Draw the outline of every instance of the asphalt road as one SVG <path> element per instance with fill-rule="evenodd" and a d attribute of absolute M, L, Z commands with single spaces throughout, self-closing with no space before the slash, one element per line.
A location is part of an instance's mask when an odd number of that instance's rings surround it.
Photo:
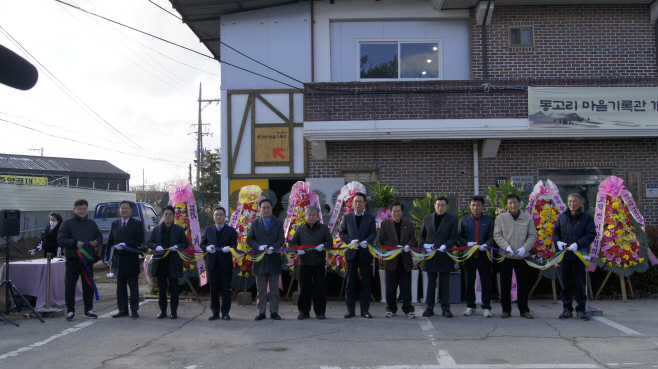
<path fill-rule="evenodd" d="M 110 318 L 116 311 L 112 284 L 104 282 L 101 286 L 101 301 L 94 303 L 94 311 L 102 317 L 96 320 L 83 318 L 78 304 L 75 322 L 68 322 L 63 318 L 48 319 L 43 324 L 35 319 L 21 319 L 13 314 L 8 318 L 21 323 L 19 327 L 0 322 L 0 368 L 296 368 L 598 368 L 658 368 L 658 300 L 596 301 L 590 304 L 603 311 L 603 319 L 586 322 L 576 319 L 558 320 L 561 306 L 549 301 L 530 301 L 530 307 L 536 319 L 529 320 L 519 317 L 517 309 L 509 319 L 500 319 L 500 304 L 494 304 L 494 318 L 486 319 L 480 316 L 463 317 L 464 304 L 453 305 L 454 319 L 440 317 L 409 319 L 399 315 L 390 319 L 385 318 L 385 305 L 378 302 L 371 305 L 372 320 L 362 318 L 344 319 L 345 307 L 343 302 L 329 302 L 326 320 L 312 319 L 297 321 L 297 308 L 287 301 L 281 304 L 282 321 L 265 320 L 255 323 L 256 306 L 232 306 L 231 321 L 208 321 L 209 311 L 208 302 L 181 301 L 178 320 L 157 320 L 157 301 L 145 300 L 140 308 L 141 318 Z M 140 286 L 141 291 L 147 291 L 147 286 Z M 416 312 L 422 312 L 420 304 Z"/>

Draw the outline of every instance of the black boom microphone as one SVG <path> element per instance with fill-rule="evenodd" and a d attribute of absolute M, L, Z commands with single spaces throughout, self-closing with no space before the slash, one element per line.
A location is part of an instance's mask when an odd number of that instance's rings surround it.
<path fill-rule="evenodd" d="M 35 85 L 38 79 L 38 70 L 29 62 L 9 49 L 1 45 L 0 46 L 0 83 L 21 90 L 29 90 Z"/>

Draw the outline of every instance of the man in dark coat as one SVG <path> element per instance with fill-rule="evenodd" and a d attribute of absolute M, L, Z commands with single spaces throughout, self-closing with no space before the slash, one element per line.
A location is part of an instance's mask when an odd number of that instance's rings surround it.
<path fill-rule="evenodd" d="M 576 285 L 577 316 L 583 320 L 589 320 L 590 318 L 586 311 L 587 296 L 586 291 L 586 267 L 574 252 L 579 252 L 589 253 L 590 246 L 596 235 L 596 229 L 593 217 L 589 214 L 582 211 L 583 198 L 579 193 L 573 193 L 568 195 L 568 204 L 569 210 L 560 214 L 554 228 L 553 241 L 558 247 L 560 251 L 566 251 L 563 260 L 559 265 L 562 271 L 563 289 L 561 295 L 563 306 L 563 311 L 559 318 L 564 319 L 573 317 L 572 295 L 574 280 Z"/>
<path fill-rule="evenodd" d="M 83 199 L 75 200 L 74 207 L 74 216 L 64 221 L 60 227 L 58 235 L 57 242 L 64 250 L 66 261 L 65 266 L 66 270 L 65 275 L 65 300 L 67 308 L 67 315 L 66 320 L 71 321 L 75 319 L 75 289 L 78 279 L 82 277 L 83 279 L 82 285 L 85 317 L 94 319 L 98 316 L 92 312 L 93 302 L 94 288 L 84 281 L 85 272 L 83 264 L 78 253 L 79 250 L 93 257 L 98 256 L 98 249 L 103 240 L 102 234 L 94 221 L 88 218 L 88 202 Z M 93 262 L 86 260 L 90 264 L 93 269 Z M 82 257 L 86 257 L 83 253 Z"/>
<path fill-rule="evenodd" d="M 109 254 L 113 255 L 111 260 L 112 270 L 117 279 L 117 297 L 118 313 L 112 316 L 115 318 L 128 316 L 128 287 L 130 290 L 130 308 L 133 318 L 138 318 L 139 300 L 139 292 L 138 281 L 141 270 L 139 255 L 137 252 L 125 250 L 124 246 L 136 250 L 140 248 L 144 240 L 144 229 L 141 221 L 132 217 L 132 202 L 124 200 L 120 203 L 119 210 L 121 218 L 112 223 L 107 245 Z M 114 251 L 109 250 L 114 246 Z"/>
<path fill-rule="evenodd" d="M 256 280 L 258 293 L 258 304 L 259 314 L 255 317 L 255 321 L 264 320 L 267 306 L 267 289 L 269 284 L 270 294 L 270 310 L 271 318 L 275 320 L 282 320 L 278 313 L 279 305 L 279 280 L 282 270 L 282 260 L 281 253 L 273 250 L 282 248 L 285 242 L 283 223 L 281 220 L 277 219 L 272 216 L 272 205 L 271 201 L 267 199 L 260 200 L 259 207 L 261 217 L 252 222 L 247 237 L 247 243 L 253 250 L 266 251 L 261 260 L 253 263 L 253 272 L 256 276 Z"/>
<path fill-rule="evenodd" d="M 296 228 L 295 233 L 289 244 L 291 246 L 316 246 L 314 249 L 298 250 L 300 261 L 300 279 L 301 287 L 298 302 L 299 320 L 310 318 L 311 300 L 311 296 L 313 299 L 313 307 L 315 314 L 318 319 L 325 319 L 326 306 L 325 279 L 326 252 L 324 251 L 325 245 L 332 245 L 333 242 L 330 231 L 326 225 L 319 223 L 320 210 L 318 206 L 310 205 L 306 207 L 305 216 L 306 223 L 301 225 Z"/>
<path fill-rule="evenodd" d="M 204 246 L 207 253 L 205 259 L 210 291 L 211 308 L 212 314 L 208 319 L 211 321 L 219 319 L 220 310 L 222 320 L 231 320 L 229 313 L 231 306 L 231 293 L 230 286 L 232 277 L 233 265 L 233 257 L 231 252 L 231 248 L 237 249 L 237 233 L 235 229 L 225 224 L 226 216 L 226 210 L 222 207 L 217 207 L 213 212 L 213 219 L 215 224 L 206 228 L 205 234 L 200 243 Z M 222 298 L 220 303 L 220 292 Z"/>
<path fill-rule="evenodd" d="M 359 278 L 359 268 L 360 270 L 361 284 L 360 307 L 362 317 L 372 319 L 372 315 L 369 312 L 371 289 L 371 278 L 373 257 L 367 246 L 375 241 L 377 234 L 375 217 L 366 212 L 366 195 L 358 191 L 353 197 L 354 212 L 348 214 L 344 216 L 339 234 L 341 240 L 346 244 L 352 244 L 357 246 L 353 249 L 346 249 L 344 256 L 347 263 L 347 276 L 345 296 L 347 308 L 347 312 L 344 317 L 351 318 L 355 316 L 355 303 L 356 285 Z"/>
<path fill-rule="evenodd" d="M 480 245 L 478 250 L 468 259 L 464 261 L 464 266 L 466 289 L 466 300 L 467 306 L 464 316 L 470 316 L 475 313 L 476 308 L 475 299 L 475 292 L 476 272 L 479 272 L 482 290 L 482 302 L 483 316 L 487 318 L 491 318 L 491 287 L 492 263 L 487 254 L 487 246 L 493 247 L 495 245 L 493 237 L 494 231 L 494 220 L 482 214 L 484 206 L 484 197 L 480 196 L 473 196 L 470 200 L 469 205 L 471 214 L 461 219 L 458 229 L 459 239 L 461 246 L 467 246 Z"/>
<path fill-rule="evenodd" d="M 454 246 L 458 240 L 458 232 L 457 230 L 458 222 L 456 217 L 446 212 L 448 203 L 448 199 L 443 196 L 438 196 L 434 202 L 435 213 L 427 216 L 424 218 L 420 234 L 420 244 L 424 246 L 428 251 L 435 250 L 437 251 L 433 257 L 424 261 L 423 270 L 428 273 L 428 281 L 426 301 L 427 307 L 423 313 L 423 317 L 428 317 L 434 315 L 435 295 L 435 290 L 437 282 L 437 276 L 439 279 L 440 300 L 442 311 L 442 315 L 448 318 L 454 317 L 450 310 L 449 295 L 450 297 L 449 286 L 450 272 L 455 270 L 455 262 L 445 252 L 446 249 Z"/>
<path fill-rule="evenodd" d="M 179 302 L 179 288 L 178 279 L 183 277 L 183 260 L 178 254 L 176 250 L 186 250 L 190 244 L 183 227 L 174 224 L 175 218 L 175 209 L 171 206 L 165 206 L 162 211 L 163 222 L 156 226 L 153 231 L 148 242 L 149 249 L 159 252 L 163 252 L 168 249 L 171 252 L 166 256 L 154 256 L 152 266 L 152 275 L 157 278 L 159 299 L 158 299 L 160 311 L 157 318 L 162 319 L 167 317 L 167 286 L 171 295 L 170 308 L 171 306 L 171 319 L 177 319 L 177 310 Z"/>
<path fill-rule="evenodd" d="M 386 316 L 388 318 L 395 316 L 397 309 L 397 290 L 399 286 L 402 303 L 402 311 L 410 318 L 415 318 L 415 309 L 411 302 L 411 272 L 413 268 L 413 262 L 410 251 L 411 247 L 415 247 L 416 243 L 416 237 L 413 222 L 402 219 L 404 209 L 404 205 L 399 202 L 395 202 L 390 206 L 392 219 L 384 220 L 381 224 L 379 232 L 379 244 L 387 246 L 391 246 L 404 249 L 394 259 L 384 261 L 386 292 L 387 311 Z"/>

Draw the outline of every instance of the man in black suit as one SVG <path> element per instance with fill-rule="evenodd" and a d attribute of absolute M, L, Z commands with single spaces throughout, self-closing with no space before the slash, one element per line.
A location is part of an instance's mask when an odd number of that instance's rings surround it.
<path fill-rule="evenodd" d="M 341 227 L 339 234 L 342 241 L 346 244 L 356 244 L 355 248 L 346 250 L 344 256 L 347 262 L 346 303 L 348 310 L 344 317 L 351 318 L 355 316 L 355 302 L 356 284 L 359 277 L 359 268 L 361 271 L 361 289 L 360 302 L 361 316 L 372 320 L 372 316 L 369 312 L 371 289 L 371 278 L 373 257 L 368 248 L 368 244 L 372 244 L 377 237 L 375 217 L 365 211 L 366 205 L 366 197 L 364 193 L 359 192 L 354 195 L 353 200 L 354 212 L 345 215 Z"/>
<path fill-rule="evenodd" d="M 176 319 L 179 300 L 179 290 L 178 279 L 183 277 L 183 260 L 175 250 L 183 250 L 187 249 L 189 245 L 189 241 L 185 233 L 185 229 L 178 225 L 174 224 L 175 218 L 175 209 L 171 206 L 165 206 L 162 211 L 163 222 L 155 227 L 148 242 L 149 249 L 159 252 L 163 252 L 168 248 L 171 252 L 165 257 L 154 257 L 152 267 L 152 275 L 157 278 L 158 284 L 159 303 L 160 311 L 157 318 L 162 319 L 167 317 L 167 287 L 169 287 L 171 298 L 170 304 L 171 310 L 171 319 Z"/>
<path fill-rule="evenodd" d="M 427 296 L 425 296 L 427 307 L 423 314 L 423 317 L 429 317 L 434 315 L 435 295 L 435 290 L 438 276 L 439 280 L 439 284 L 442 315 L 448 318 L 454 317 L 450 310 L 449 295 L 449 286 L 450 272 L 455 270 L 454 266 L 455 262 L 445 253 L 445 250 L 455 245 L 458 240 L 458 222 L 456 217 L 446 212 L 448 203 L 448 199 L 443 196 L 438 196 L 434 202 L 435 213 L 427 216 L 424 218 L 420 234 L 420 242 L 428 251 L 437 250 L 434 256 L 430 259 L 424 261 L 423 270 L 428 273 L 428 277 Z"/>
<path fill-rule="evenodd" d="M 272 320 L 282 320 L 278 313 L 279 305 L 279 278 L 282 272 L 282 262 L 281 253 L 273 250 L 282 248 L 285 242 L 283 223 L 281 220 L 277 219 L 272 216 L 272 205 L 271 201 L 267 199 L 260 200 L 259 207 L 261 217 L 252 222 L 247 237 L 247 243 L 253 250 L 266 251 L 266 253 L 261 260 L 253 263 L 253 272 L 256 276 L 256 280 L 258 293 L 258 307 L 259 313 L 255 318 L 256 321 L 264 320 L 267 306 L 267 289 L 269 284 L 270 294 L 270 312 Z"/>
<path fill-rule="evenodd" d="M 115 318 L 128 316 L 128 286 L 130 290 L 130 308 L 133 318 L 138 318 L 139 298 L 138 278 L 141 271 L 139 253 L 126 250 L 124 250 L 124 246 L 133 249 L 139 249 L 144 241 L 144 233 L 142 221 L 132 218 L 132 202 L 125 200 L 120 203 L 119 211 L 122 218 L 112 222 L 107 244 L 108 250 L 105 252 L 110 253 L 109 248 L 114 247 L 113 256 L 111 261 L 112 271 L 115 275 L 117 279 L 117 303 L 119 312 L 112 317 Z"/>
<path fill-rule="evenodd" d="M 222 207 L 217 207 L 213 212 L 213 217 L 215 225 L 207 227 L 205 231 L 205 235 L 201 241 L 208 253 L 205 259 L 208 276 L 212 315 L 207 319 L 211 321 L 219 319 L 220 309 L 222 320 L 230 320 L 231 294 L 230 286 L 232 277 L 233 265 L 233 260 L 230 248 L 237 248 L 237 233 L 235 229 L 225 224 L 226 216 L 226 210 Z M 220 290 L 222 295 L 221 306 L 219 298 Z"/>

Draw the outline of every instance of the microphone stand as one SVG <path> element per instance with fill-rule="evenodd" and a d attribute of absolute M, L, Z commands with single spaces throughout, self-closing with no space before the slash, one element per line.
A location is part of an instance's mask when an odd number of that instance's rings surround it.
<path fill-rule="evenodd" d="M 40 315 L 25 298 L 11 281 L 9 278 L 10 255 L 11 247 L 13 247 L 20 252 L 20 251 L 11 241 L 10 236 L 3 236 L 6 242 L 5 249 L 6 259 L 5 257 L 4 280 L 0 285 L 1 288 L 6 285 L 5 307 L 5 311 L 0 313 L 0 314 L 7 315 L 14 311 L 20 312 L 23 307 L 27 306 L 36 317 L 43 323 L 45 322 Z M 12 322 L 3 317 L 2 317 L 1 321 L 7 322 L 19 326 L 19 323 Z M 14 308 L 10 308 L 10 296 L 11 294 L 11 299 L 14 303 Z M 17 297 L 21 299 L 20 305 Z"/>

